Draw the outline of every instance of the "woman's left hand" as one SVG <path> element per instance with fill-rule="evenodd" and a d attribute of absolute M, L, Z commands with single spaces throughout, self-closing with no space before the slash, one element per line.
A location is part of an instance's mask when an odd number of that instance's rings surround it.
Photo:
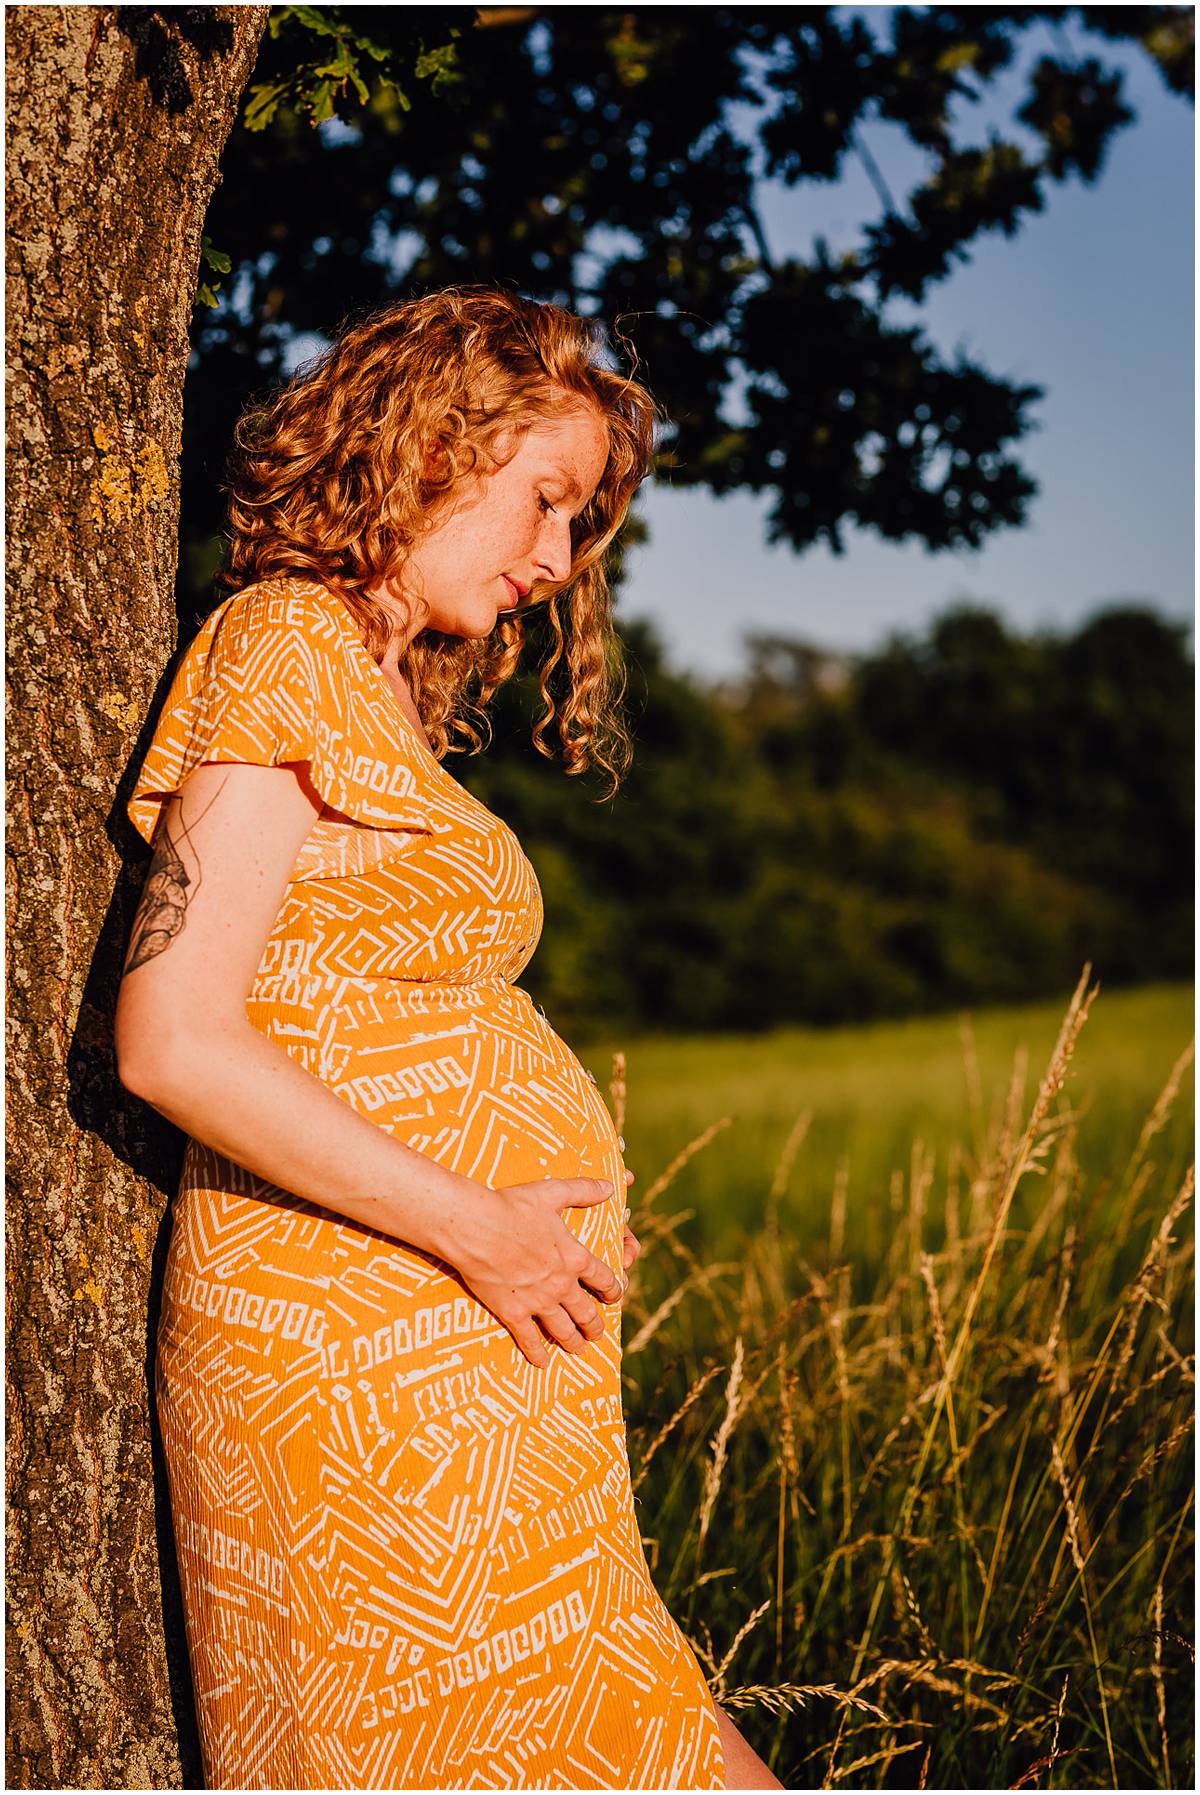
<path fill-rule="evenodd" d="M 625 1223 L 622 1252 L 624 1269 L 627 1274 L 641 1252 L 640 1243 L 628 1227 L 629 1208 L 626 1208 L 624 1214 Z M 625 1169 L 625 1178 L 627 1187 L 633 1182 L 635 1175 L 632 1170 Z"/>

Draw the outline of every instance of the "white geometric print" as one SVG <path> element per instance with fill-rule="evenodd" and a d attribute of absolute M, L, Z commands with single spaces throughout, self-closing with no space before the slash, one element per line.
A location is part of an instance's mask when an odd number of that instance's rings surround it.
<path fill-rule="evenodd" d="M 533 1367 L 447 1264 L 268 1184 L 195 1141 L 188 1143 L 166 1271 L 155 1373 L 207 1785 L 248 1788 L 724 1788 L 724 1766 L 715 1709 L 698 1663 L 652 1585 L 633 1508 L 621 1399 L 620 1307 L 599 1304 L 606 1332 L 578 1358 L 551 1344 L 549 1368 Z M 278 578 L 241 591 L 212 614 L 183 659 L 129 806 L 135 826 L 150 841 L 163 802 L 201 761 L 302 762 L 324 809 L 297 860 L 247 1004 L 248 1019 L 365 1116 L 444 1165 L 490 1186 L 577 1175 L 610 1179 L 613 1199 L 563 1216 L 592 1251 L 619 1271 L 625 1184 L 619 1143 L 597 1085 L 517 983 L 542 929 L 542 893 L 514 834 L 439 765 L 401 709 L 340 598 L 313 582 Z"/>

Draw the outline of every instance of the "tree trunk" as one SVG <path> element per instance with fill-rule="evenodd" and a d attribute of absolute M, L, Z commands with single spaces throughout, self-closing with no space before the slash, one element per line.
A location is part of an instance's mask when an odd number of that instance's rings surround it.
<path fill-rule="evenodd" d="M 177 1174 L 177 1136 L 121 1090 L 115 1078 L 111 1018 L 137 878 L 123 877 L 120 862 L 136 843 L 122 807 L 148 714 L 175 641 L 174 587 L 182 394 L 203 221 L 228 133 L 266 22 L 266 6 L 191 8 L 40 6 L 8 8 L 9 660 L 10 1095 L 7 1259 L 8 1575 L 8 1786 L 177 1787 L 199 1778 L 164 1481 L 152 1454 L 150 1384 L 155 1321 L 149 1298 L 163 1255 L 165 1202 Z"/>

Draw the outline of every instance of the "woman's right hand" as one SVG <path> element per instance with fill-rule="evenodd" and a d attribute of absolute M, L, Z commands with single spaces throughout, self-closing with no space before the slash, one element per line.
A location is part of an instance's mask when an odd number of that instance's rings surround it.
<path fill-rule="evenodd" d="M 479 1204 L 452 1261 L 473 1295 L 509 1330 L 519 1348 L 534 1366 L 548 1367 L 551 1359 L 538 1325 L 568 1351 L 581 1352 L 604 1332 L 604 1322 L 591 1292 L 604 1303 L 620 1302 L 625 1288 L 617 1274 L 579 1241 L 558 1214 L 564 1208 L 590 1206 L 610 1199 L 614 1187 L 605 1180 L 581 1177 L 481 1188 Z"/>

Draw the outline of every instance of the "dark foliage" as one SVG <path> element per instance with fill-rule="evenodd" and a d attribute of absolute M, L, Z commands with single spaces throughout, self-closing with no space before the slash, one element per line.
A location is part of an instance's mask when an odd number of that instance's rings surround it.
<path fill-rule="evenodd" d="M 802 549 L 820 540 L 842 553 L 846 525 L 937 548 L 972 546 L 1025 519 L 1036 485 L 1013 454 L 1043 389 L 1011 384 L 961 356 L 947 364 L 921 334 L 884 318 L 890 295 L 921 299 L 990 230 L 1012 235 L 1060 181 L 1097 179 L 1112 138 L 1134 117 L 1122 98 L 1122 75 L 1082 49 L 1080 35 L 1141 46 L 1173 91 L 1193 93 L 1193 9 L 1180 7 L 948 7 L 872 9 L 872 20 L 827 7 L 277 8 L 256 72 L 248 117 L 231 138 L 207 232 L 234 267 L 217 309 L 199 309 L 185 415 L 183 611 L 207 608 L 220 516 L 218 483 L 233 421 L 247 394 L 277 378 L 286 346 L 299 333 L 327 333 L 346 312 L 453 280 L 494 280 L 619 321 L 673 422 L 660 462 L 674 483 L 769 493 L 771 535 Z M 819 239 L 807 261 L 773 254 L 760 209 L 763 176 L 790 184 L 837 179 L 850 157 L 864 163 L 881 201 L 853 253 L 835 257 Z M 970 108 L 1014 62 L 1036 32 L 1054 47 L 1032 67 L 1011 136 L 973 143 Z M 925 154 L 928 170 L 912 194 L 894 194 L 862 135 L 872 119 L 898 124 Z M 340 121 L 318 134 L 311 121 L 338 112 Z"/>
<path fill-rule="evenodd" d="M 1058 994 L 1071 986 L 1086 959 L 1108 985 L 1192 974 L 1192 668 L 1182 628 L 1133 606 L 1101 613 L 1072 635 L 1016 636 L 988 611 L 960 608 L 942 615 L 923 638 L 898 637 L 848 668 L 799 643 L 762 641 L 746 679 L 715 691 L 670 671 L 648 626 L 628 630 L 638 756 L 624 788 L 604 805 L 532 752 L 527 735 L 537 702 L 532 681 L 514 680 L 495 706 L 497 737 L 485 758 L 451 758 L 447 768 L 515 826 L 543 882 L 548 920 L 525 982 L 556 1022 L 584 1032 L 642 1027 L 755 1028 L 791 1021 L 840 1021 Z"/>

